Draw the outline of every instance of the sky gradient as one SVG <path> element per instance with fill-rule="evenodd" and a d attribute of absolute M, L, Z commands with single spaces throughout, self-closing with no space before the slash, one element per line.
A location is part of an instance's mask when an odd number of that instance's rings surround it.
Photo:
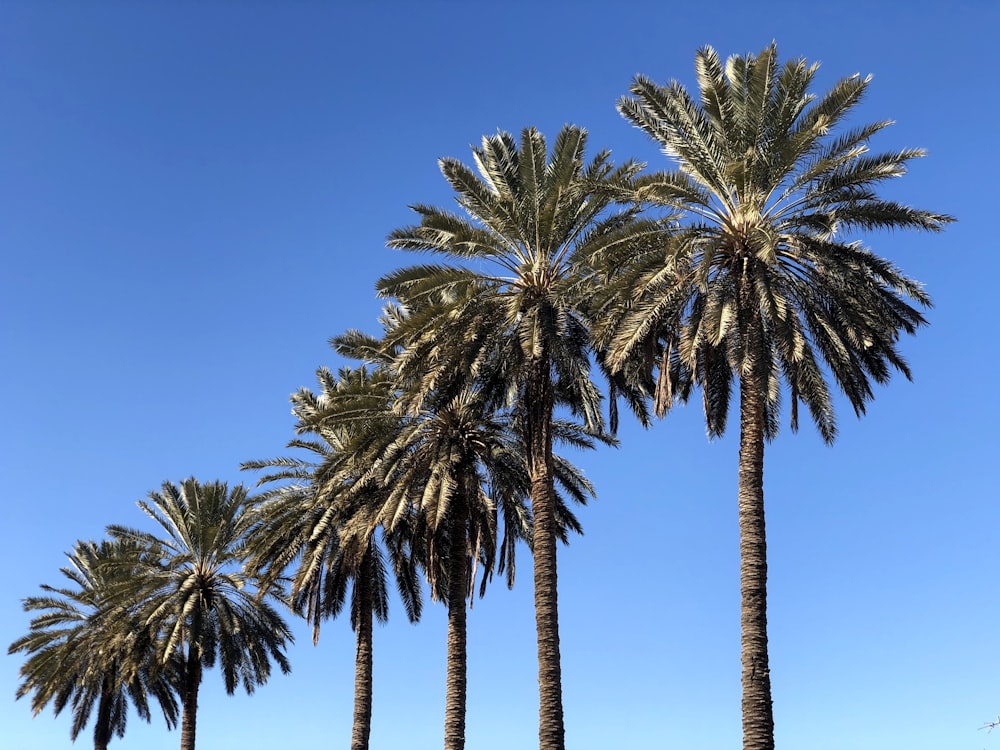
<path fill-rule="evenodd" d="M 10 2 L 0 4 L 0 467 L 5 478 L 0 527 L 0 643 L 9 644 L 28 630 L 19 600 L 61 580 L 58 570 L 76 539 L 100 539 L 107 524 L 142 525 L 135 501 L 168 480 L 256 481 L 238 470 L 241 461 L 282 455 L 293 425 L 287 394 L 315 384 L 316 367 L 342 365 L 326 341 L 350 327 L 377 333 L 376 278 L 422 257 L 385 249 L 386 234 L 415 220 L 408 204 L 454 205 L 435 160 L 446 155 L 471 163 L 469 146 L 486 134 L 534 125 L 551 139 L 566 121 L 589 128 L 589 148 L 666 169 L 668 161 L 614 110 L 635 74 L 694 85 L 693 53 L 707 43 L 723 54 L 755 52 L 776 39 L 780 56 L 822 61 L 816 91 L 855 71 L 875 80 L 848 125 L 896 119 L 872 144 L 879 151 L 923 146 L 929 153 L 883 192 L 894 199 L 959 218 L 943 235 L 875 234 L 866 243 L 925 284 L 935 303 L 930 326 L 902 344 L 915 381 L 894 377 L 859 421 L 839 398 L 840 439 L 829 449 L 806 421 L 797 436 L 784 427 L 766 455 L 771 663 L 777 746 L 791 750 L 983 750 L 1000 744 L 979 727 L 1000 712 L 1000 670 L 997 530 L 1000 401 L 996 347 L 988 337 L 1000 274 L 995 238 L 998 110 L 994 55 L 1000 11 L 992 2 L 767 3 L 549 3 L 106 3 Z M 560 552 L 560 613 L 568 748 L 718 750 L 740 743 L 739 616 L 736 486 L 737 431 L 710 442 L 694 402 L 647 431 L 623 418 L 620 447 L 573 457 L 596 485 L 599 500 L 578 514 L 586 533 Z M 346 619 L 327 623 L 317 648 L 298 621 L 290 676 L 277 675 L 253 696 L 226 697 L 217 673 L 207 675 L 198 716 L 198 745 L 206 748 L 343 747 L 350 733 L 355 643 Z M 476 750 L 532 747 L 537 741 L 537 692 L 530 559 L 524 552 L 513 592 L 496 583 L 470 612 L 467 745 Z M 376 631 L 372 748 L 432 748 L 443 741 L 445 609 L 429 603 L 416 627 L 393 600 L 391 621 Z M 33 750 L 69 747 L 69 715 L 31 717 L 29 701 L 13 701 L 22 657 L 1 658 L 0 734 L 4 747 Z M 175 748 L 180 734 L 132 716 L 121 750 Z"/>

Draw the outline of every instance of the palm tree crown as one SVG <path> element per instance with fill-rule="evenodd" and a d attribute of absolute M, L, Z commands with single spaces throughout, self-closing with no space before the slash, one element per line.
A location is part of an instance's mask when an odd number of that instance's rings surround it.
<path fill-rule="evenodd" d="M 917 307 L 931 304 L 921 285 L 866 248 L 854 235 L 865 230 L 894 229 L 940 230 L 951 218 L 878 197 L 875 189 L 886 180 L 905 174 L 907 162 L 924 154 L 917 148 L 871 155 L 867 141 L 890 123 L 878 122 L 834 135 L 834 130 L 864 95 L 871 78 L 848 77 L 818 98 L 808 90 L 818 67 L 799 59 L 779 65 L 774 44 L 756 55 L 730 57 L 724 65 L 711 47 L 697 52 L 698 100 L 676 81 L 662 87 L 639 75 L 618 108 L 625 118 L 648 133 L 676 163 L 677 170 L 638 177 L 633 186 L 637 202 L 681 212 L 679 220 L 663 226 L 660 239 L 589 256 L 592 268 L 604 268 L 615 310 L 602 331 L 611 367 L 658 370 L 655 407 L 662 416 L 676 394 L 686 398 L 693 383 L 701 384 L 709 434 L 724 432 L 733 382 L 739 382 L 740 406 L 739 506 L 741 567 L 744 749 L 772 750 L 774 741 L 766 625 L 766 548 L 764 532 L 763 471 L 764 441 L 776 436 L 783 382 L 790 395 L 792 428 L 798 427 L 798 403 L 805 403 L 824 440 L 831 443 L 837 434 L 828 379 L 832 378 L 860 416 L 872 394 L 872 382 L 885 383 L 893 369 L 911 374 L 897 347 L 900 333 L 912 333 L 926 322 Z"/>
<path fill-rule="evenodd" d="M 751 379 L 766 397 L 763 404 L 767 437 L 776 434 L 781 378 L 789 385 L 792 427 L 797 427 L 797 403 L 805 402 L 824 439 L 831 442 L 837 433 L 824 364 L 860 416 L 872 394 L 871 381 L 884 383 L 893 367 L 909 377 L 909 370 L 897 347 L 900 332 L 912 333 L 927 321 L 905 298 L 927 307 L 931 302 L 921 286 L 852 237 L 857 230 L 918 228 L 937 231 L 951 218 L 880 198 L 874 190 L 882 182 L 905 173 L 907 163 L 925 153 L 917 148 L 879 154 L 869 154 L 868 139 L 892 123 L 883 121 L 856 128 L 833 138 L 833 130 L 861 99 L 871 80 L 855 75 L 840 81 L 819 99 L 807 91 L 818 67 L 798 58 L 779 66 L 774 45 L 755 56 L 732 56 L 723 66 L 714 50 L 705 47 L 695 58 L 701 97 L 696 101 L 679 82 L 660 86 L 639 75 L 629 96 L 618 102 L 621 113 L 657 141 L 678 166 L 675 171 L 641 176 L 635 182 L 637 201 L 683 211 L 688 218 L 672 227 L 668 243 L 648 243 L 629 262 L 630 305 L 613 330 L 612 360 L 617 367 L 643 351 L 649 356 L 651 338 L 672 349 L 673 383 L 687 383 L 684 370 L 695 372 L 705 388 L 706 415 L 711 434 L 724 432 L 733 378 Z M 646 359 L 657 367 L 663 359 Z"/>

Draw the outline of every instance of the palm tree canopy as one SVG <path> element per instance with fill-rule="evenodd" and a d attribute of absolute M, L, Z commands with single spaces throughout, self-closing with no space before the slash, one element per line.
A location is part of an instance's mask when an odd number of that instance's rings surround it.
<path fill-rule="evenodd" d="M 212 668 L 218 658 L 227 691 L 232 694 L 240 683 L 248 694 L 269 678 L 272 659 L 285 674 L 291 670 L 283 649 L 294 639 L 286 623 L 265 597 L 279 593 L 271 587 L 258 592 L 242 569 L 246 555 L 245 544 L 252 518 L 246 511 L 249 496 L 243 485 L 231 489 L 223 482 L 202 483 L 191 477 L 178 485 L 165 481 L 160 492 L 152 492 L 137 504 L 165 533 L 160 535 L 116 525 L 108 528 L 113 538 L 151 545 L 159 550 L 161 565 L 144 569 L 145 594 L 141 612 L 147 623 L 161 629 L 160 659 L 165 662 L 176 657 L 182 648 L 199 653 L 203 668 Z"/>
<path fill-rule="evenodd" d="M 626 263 L 622 253 L 591 252 L 589 262 L 630 291 L 606 334 L 614 370 L 640 358 L 647 370 L 659 367 L 657 411 L 662 415 L 674 393 L 685 396 L 693 378 L 702 383 L 710 434 L 724 432 L 733 378 L 752 378 L 766 395 L 766 436 L 776 435 L 782 377 L 790 389 L 792 427 L 797 429 L 797 405 L 804 401 L 824 440 L 833 441 L 837 430 L 824 370 L 831 374 L 860 417 L 872 395 L 871 382 L 884 383 L 894 368 L 910 378 L 910 370 L 896 347 L 900 333 L 912 333 L 927 321 L 915 306 L 931 305 L 922 286 L 865 247 L 854 235 L 865 230 L 902 229 L 940 230 L 952 217 L 910 207 L 878 196 L 876 187 L 905 173 L 909 162 L 925 153 L 917 148 L 871 154 L 868 140 L 891 123 L 882 121 L 847 130 L 837 129 L 865 93 L 872 78 L 856 75 L 840 80 L 822 97 L 808 91 L 818 67 L 798 58 L 779 65 L 774 44 L 755 55 L 732 56 L 724 64 L 709 46 L 696 54 L 697 98 L 675 80 L 661 86 L 640 75 L 617 107 L 625 118 L 649 134 L 676 163 L 676 170 L 637 177 L 633 196 L 639 203 L 681 211 L 685 218 L 662 230 L 660 241 L 635 245 Z"/>
<path fill-rule="evenodd" d="M 399 366 L 402 377 L 411 377 L 424 386 L 413 390 L 415 401 L 434 388 L 447 398 L 455 396 L 466 374 L 481 378 L 479 386 L 509 402 L 511 387 L 532 361 L 542 357 L 550 363 L 557 402 L 569 407 L 592 431 L 602 429 L 599 392 L 590 379 L 590 339 L 586 308 L 588 279 L 576 273 L 576 256 L 622 246 L 634 231 L 635 207 L 612 211 L 614 188 L 625 190 L 639 167 L 631 162 L 615 168 L 606 150 L 585 161 L 586 130 L 566 125 L 557 136 L 549 153 L 544 136 L 533 128 L 524 129 L 519 142 L 507 132 L 487 137 L 473 151 L 475 170 L 450 157 L 439 161 L 441 172 L 454 190 L 462 215 L 424 205 L 414 206 L 421 223 L 389 234 L 389 247 L 438 254 L 461 265 L 426 264 L 403 269 L 384 276 L 377 284 L 379 295 L 401 299 L 409 314 L 407 323 L 388 333 L 390 342 L 405 347 Z"/>
<path fill-rule="evenodd" d="M 39 613 L 30 623 L 30 633 L 11 644 L 8 654 L 23 653 L 29 655 L 20 671 L 22 681 L 17 690 L 17 699 L 32 693 L 31 707 L 36 715 L 52 702 L 56 716 L 69 704 L 73 714 L 71 737 L 75 740 L 88 722 L 95 706 L 106 700 L 108 709 L 105 727 L 95 727 L 95 734 L 124 736 L 130 699 L 141 719 L 150 720 L 148 696 L 157 699 L 169 728 L 177 724 L 178 708 L 171 670 L 159 668 L 154 652 L 154 636 L 137 621 L 134 604 L 123 611 L 109 606 L 116 590 L 133 572 L 149 563 L 149 548 L 130 541 L 104 540 L 99 543 L 79 540 L 67 557 L 69 564 L 60 571 L 72 585 L 65 587 L 41 586 L 46 595 L 26 598 L 23 602 L 24 610 Z"/>
<path fill-rule="evenodd" d="M 319 394 L 303 387 L 291 397 L 299 437 L 289 442 L 287 447 L 304 451 L 305 458 L 284 457 L 243 463 L 242 469 L 267 471 L 258 482 L 273 487 L 262 493 L 254 509 L 254 528 L 251 534 L 250 569 L 261 572 L 265 580 L 276 581 L 288 567 L 298 562 L 290 581 L 292 608 L 311 622 L 316 641 L 322 619 L 339 615 L 351 589 L 351 626 L 356 628 L 360 615 L 356 577 L 366 570 L 375 618 L 384 622 L 388 616 L 390 566 L 410 621 L 418 621 L 421 610 L 419 585 L 408 551 L 407 528 L 399 523 L 379 531 L 387 491 L 372 471 L 371 458 L 389 441 L 400 418 L 387 407 L 391 391 L 390 381 L 381 373 L 363 368 L 342 368 L 337 374 L 324 367 L 318 370 Z"/>

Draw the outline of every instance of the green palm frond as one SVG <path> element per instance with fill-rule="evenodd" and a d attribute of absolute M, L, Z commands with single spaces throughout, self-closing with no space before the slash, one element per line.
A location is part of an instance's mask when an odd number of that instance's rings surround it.
<path fill-rule="evenodd" d="M 292 639 L 290 629 L 263 597 L 281 595 L 273 581 L 256 583 L 245 575 L 246 538 L 253 521 L 247 510 L 253 504 L 243 486 L 232 488 L 221 482 L 203 483 L 191 478 L 178 485 L 165 481 L 160 492 L 153 492 L 138 505 L 165 533 L 165 537 L 115 524 L 107 530 L 113 539 L 153 545 L 159 552 L 159 564 L 142 568 L 143 586 L 138 614 L 147 625 L 163 635 L 156 649 L 162 665 L 179 658 L 197 658 L 203 668 L 212 668 L 218 661 L 228 693 L 241 683 L 248 692 L 269 678 L 272 661 L 284 672 L 290 671 L 284 648 Z M 128 587 L 120 595 L 130 595 Z"/>

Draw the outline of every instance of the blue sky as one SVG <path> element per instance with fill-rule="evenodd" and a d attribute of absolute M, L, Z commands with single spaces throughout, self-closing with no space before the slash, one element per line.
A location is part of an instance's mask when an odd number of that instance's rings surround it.
<path fill-rule="evenodd" d="M 287 394 L 314 381 L 317 366 L 340 364 L 325 341 L 350 327 L 376 331 L 375 279 L 419 258 L 384 249 L 385 235 L 414 219 L 407 205 L 452 200 L 435 162 L 444 155 L 466 160 L 483 134 L 534 125 L 552 137 L 565 121 L 588 127 L 591 147 L 665 168 L 666 160 L 613 107 L 636 73 L 693 84 L 693 52 L 708 43 L 724 54 L 752 52 L 777 39 L 780 55 L 822 61 L 818 90 L 855 71 L 875 78 L 851 124 L 894 118 L 873 145 L 888 150 L 921 145 L 930 154 L 885 191 L 894 198 L 960 218 L 942 235 L 874 234 L 868 244 L 925 283 L 935 302 L 930 326 L 903 344 L 916 380 L 893 379 L 859 422 L 841 401 L 839 441 L 827 449 L 809 424 L 769 446 L 765 468 L 770 564 L 769 614 L 776 736 L 780 748 L 868 750 L 1000 747 L 1000 737 L 978 729 L 1000 711 L 997 567 L 998 356 L 990 338 L 1000 265 L 994 242 L 997 109 L 993 54 L 1000 12 L 992 2 L 750 3 L 442 3 L 31 3 L 12 0 L 0 6 L 0 399 L 0 468 L 5 476 L 0 551 L 0 642 L 7 645 L 28 628 L 18 600 L 58 580 L 64 554 L 80 538 L 100 538 L 107 523 L 142 524 L 135 501 L 168 479 L 252 481 L 237 470 L 243 460 L 281 455 L 292 430 Z M 580 514 L 586 534 L 560 553 L 560 606 L 568 746 L 576 750 L 738 747 L 740 735 L 735 433 L 710 443 L 696 404 L 644 432 L 626 419 L 620 447 L 577 457 L 600 497 Z M 351 719 L 354 638 L 345 620 L 327 623 L 317 648 L 298 622 L 290 677 L 277 676 L 252 697 L 227 697 L 214 674 L 203 688 L 198 727 L 201 747 L 346 745 Z M 479 750 L 532 746 L 536 740 L 536 684 L 529 562 L 525 554 L 514 591 L 495 585 L 470 613 L 468 745 Z M 377 630 L 373 749 L 439 746 L 444 712 L 445 621 L 442 608 L 429 605 L 422 623 L 411 627 L 397 604 L 391 623 Z M 28 701 L 14 702 L 20 657 L 0 658 L 0 734 L 17 750 L 69 747 L 69 719 L 31 718 Z M 118 748 L 174 748 L 180 735 L 134 719 Z"/>

